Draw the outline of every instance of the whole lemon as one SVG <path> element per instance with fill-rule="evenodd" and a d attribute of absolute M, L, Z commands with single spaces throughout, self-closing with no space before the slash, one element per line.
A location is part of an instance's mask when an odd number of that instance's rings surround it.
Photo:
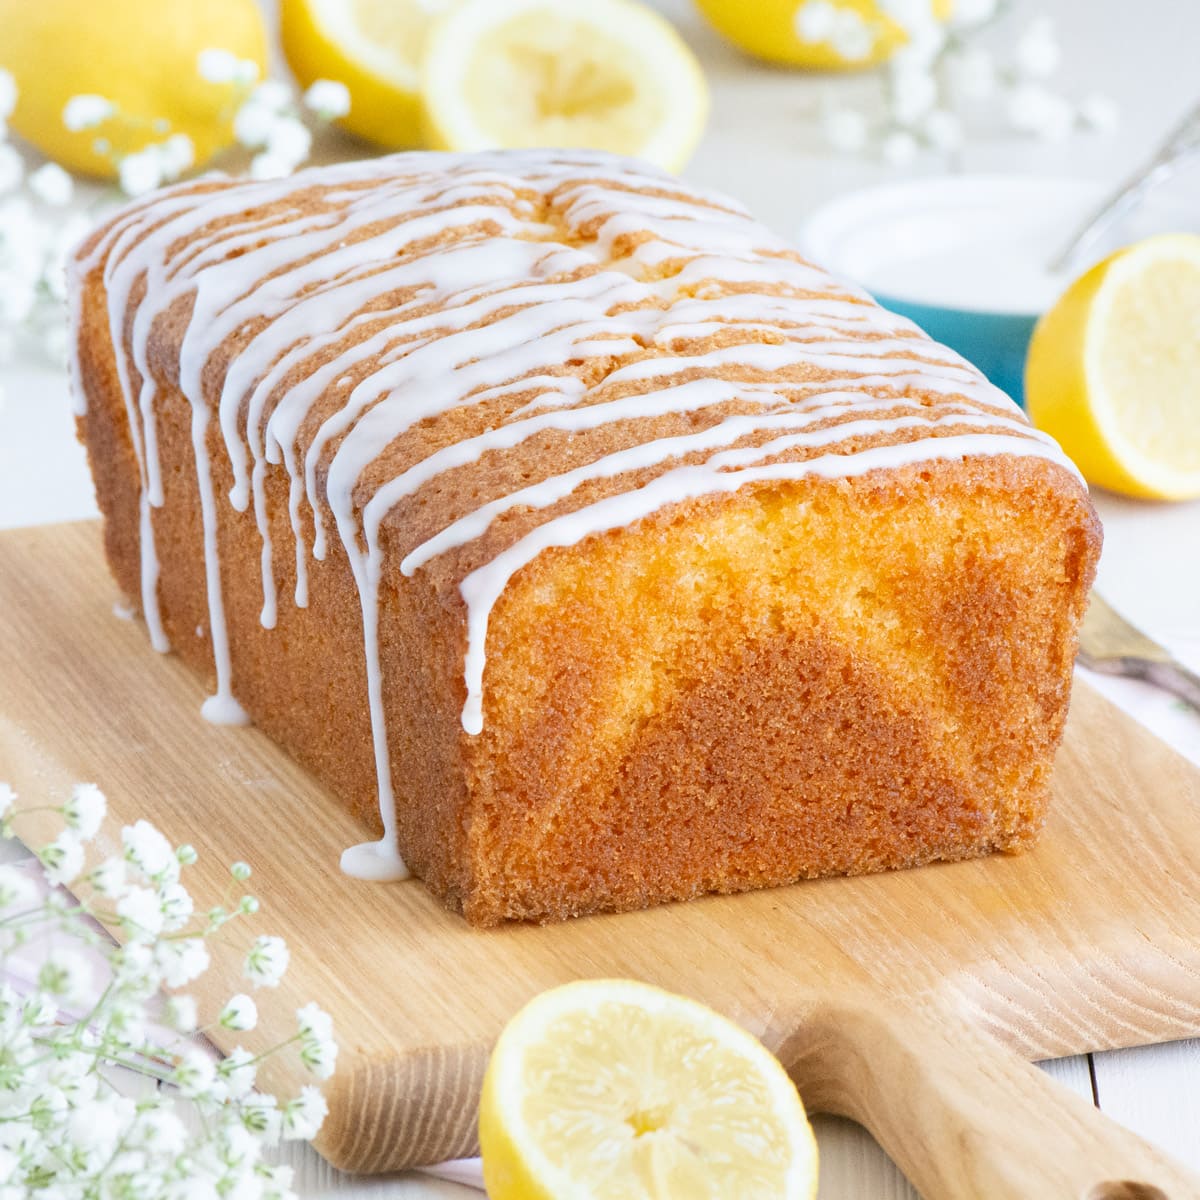
<path fill-rule="evenodd" d="M 699 9 L 718 32 L 750 55 L 789 66 L 826 69 L 853 69 L 874 65 L 886 59 L 908 39 L 903 29 L 883 10 L 877 0 L 829 0 L 823 3 L 807 3 L 797 0 L 695 0 Z M 934 14 L 944 21 L 952 9 L 952 0 L 934 0 Z"/>
<path fill-rule="evenodd" d="M 0 65 L 13 73 L 18 89 L 17 105 L 9 121 L 15 131 L 47 156 L 72 170 L 108 179 L 116 174 L 109 156 L 97 152 L 94 143 L 105 140 L 117 154 L 132 152 L 174 133 L 186 134 L 193 143 L 197 165 L 231 142 L 236 84 L 208 82 L 200 76 L 196 62 L 201 51 L 218 48 L 255 63 L 261 76 L 267 67 L 267 34 L 256 0 L 121 0 L 120 4 L 85 0 L 0 0 Z M 120 114 L 92 128 L 70 131 L 63 122 L 64 107 L 73 95 L 99 95 L 115 104 Z"/>

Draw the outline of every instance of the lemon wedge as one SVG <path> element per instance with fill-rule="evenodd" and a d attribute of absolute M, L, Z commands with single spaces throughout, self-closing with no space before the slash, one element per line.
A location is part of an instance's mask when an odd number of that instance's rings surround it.
<path fill-rule="evenodd" d="M 632 1197 L 671 1197 L 675 1200 L 812 1200 L 817 1184 L 817 1147 L 800 1098 L 779 1062 L 748 1032 L 697 1002 L 629 980 L 590 980 L 566 985 L 541 994 L 514 1017 L 497 1042 L 486 1075 L 481 1099 L 480 1136 L 485 1184 L 492 1200 L 621 1200 Z"/>
<path fill-rule="evenodd" d="M 290 68 L 304 87 L 322 77 L 344 82 L 351 96 L 350 112 L 338 122 L 349 131 L 390 149 L 416 146 L 423 140 L 419 88 L 420 65 L 429 29 L 439 13 L 449 7 L 452 0 L 282 0 L 280 11 L 282 46 Z"/>
<path fill-rule="evenodd" d="M 1174 234 L 1151 238 L 1117 252 L 1077 280 L 1035 327 L 1026 368 L 1026 401 L 1032 422 L 1056 438 L 1090 482 L 1123 494 L 1152 499 L 1200 498 L 1200 235 Z"/>
<path fill-rule="evenodd" d="M 190 138 L 196 166 L 233 141 L 232 116 L 236 92 L 234 83 L 213 83 L 201 77 L 197 60 L 204 50 L 221 49 L 256 65 L 261 77 L 267 67 L 267 34 L 259 6 L 252 0 L 123 0 L 117 5 L 89 0 L 0 0 L 0 66 L 12 72 L 19 92 L 11 123 L 14 130 L 47 156 L 69 169 L 108 179 L 118 174 L 112 157 L 132 153 L 173 133 Z M 100 96 L 114 105 L 120 114 L 84 129 L 69 129 L 63 119 L 68 100 L 78 95 Z M 111 152 L 96 147 L 108 142 Z"/>
<path fill-rule="evenodd" d="M 707 86 L 697 60 L 666 20 L 633 0 L 467 0 L 439 17 L 428 34 L 422 80 L 428 135 L 435 148 L 471 151 L 507 147 L 586 147 L 641 157 L 673 171 L 687 161 L 702 132 L 708 109 Z"/>

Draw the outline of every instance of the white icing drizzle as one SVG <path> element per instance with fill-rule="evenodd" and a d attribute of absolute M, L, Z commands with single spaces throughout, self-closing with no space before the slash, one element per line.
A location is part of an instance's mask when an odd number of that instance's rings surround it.
<path fill-rule="evenodd" d="M 102 270 L 118 372 L 139 472 L 143 608 L 154 645 L 165 650 L 152 512 L 164 502 L 158 435 L 157 327 L 169 313 L 178 346 L 178 389 L 188 403 L 202 521 L 208 613 L 218 691 L 203 706 L 213 720 L 241 720 L 225 617 L 218 529 L 222 516 L 217 479 L 227 471 L 232 512 L 251 513 L 261 538 L 262 625 L 273 629 L 280 615 L 268 483 L 273 466 L 285 470 L 298 608 L 309 603 L 309 557 L 326 558 L 334 530 L 358 587 L 383 838 L 345 851 L 342 868 L 364 878 L 401 878 L 378 631 L 384 524 L 398 505 L 455 471 L 488 460 L 495 491 L 408 546 L 398 567 L 405 576 L 472 544 L 518 510 L 526 530 L 460 580 L 467 630 L 463 726 L 468 736 L 483 729 L 487 630 L 492 609 L 515 573 L 545 551 L 631 524 L 688 499 L 806 477 L 846 477 L 923 462 L 1000 455 L 1042 458 L 1074 470 L 1051 441 L 1031 429 L 1014 405 L 960 357 L 796 255 L 734 203 L 632 163 L 580 150 L 460 156 L 420 153 L 313 170 L 280 182 L 182 184 L 120 214 L 74 263 L 73 322 L 79 338 L 82 282 Z M 533 478 L 504 470 L 505 457 L 537 437 L 571 446 L 571 466 Z M 621 423 L 617 449 L 588 450 L 588 437 Z M 449 438 L 435 430 L 462 411 L 470 432 Z M 382 473 L 379 465 L 419 443 L 429 448 Z M 580 488 L 602 481 L 601 499 L 580 498 Z M 685 433 L 654 424 L 686 415 Z M 431 442 L 411 440 L 423 422 L 435 431 Z M 83 375 L 75 363 L 76 397 L 83 404 Z"/>

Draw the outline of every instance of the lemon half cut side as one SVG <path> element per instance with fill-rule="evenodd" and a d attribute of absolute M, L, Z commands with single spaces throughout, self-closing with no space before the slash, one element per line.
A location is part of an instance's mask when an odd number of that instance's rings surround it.
<path fill-rule="evenodd" d="M 707 86 L 696 58 L 665 19 L 633 0 L 465 0 L 434 21 L 426 44 L 422 79 L 427 135 L 434 148 L 466 151 L 543 146 L 597 149 L 643 158 L 669 170 L 681 169 L 701 137 L 708 110 Z"/>
<path fill-rule="evenodd" d="M 510 1022 L 498 1041 L 485 1077 L 479 1117 L 485 1183 L 492 1200 L 621 1200 L 643 1196 L 657 1200 L 811 1200 L 817 1189 L 817 1148 L 802 1102 L 781 1064 L 749 1032 L 697 1002 L 630 980 L 589 980 L 555 988 L 538 996 Z"/>
<path fill-rule="evenodd" d="M 409 148 L 422 143 L 422 121 L 419 89 L 420 65 L 431 25 L 452 0 L 282 0 L 280 10 L 282 43 L 287 62 L 304 87 L 323 77 L 344 83 L 350 94 L 350 111 L 337 122 L 348 131 L 388 148 Z"/>
<path fill-rule="evenodd" d="M 1147 239 L 1117 252 L 1079 278 L 1040 321 L 1032 338 L 1026 370 L 1026 401 L 1033 424 L 1054 436 L 1090 482 L 1122 494 L 1151 499 L 1200 498 L 1200 235 L 1170 234 Z"/>

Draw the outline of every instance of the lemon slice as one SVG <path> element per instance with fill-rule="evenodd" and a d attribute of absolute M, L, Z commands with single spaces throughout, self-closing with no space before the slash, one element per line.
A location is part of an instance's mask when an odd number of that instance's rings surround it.
<path fill-rule="evenodd" d="M 1077 280 L 1038 324 L 1032 338 L 1026 370 L 1026 402 L 1033 422 L 1056 438 L 1090 482 L 1123 494 L 1154 499 L 1182 499 L 1200 496 L 1200 235 L 1179 234 L 1154 237 L 1117 252 Z"/>
<path fill-rule="evenodd" d="M 280 11 L 282 44 L 289 66 L 304 87 L 322 77 L 343 82 L 350 92 L 351 111 L 339 123 L 349 131 L 389 148 L 417 146 L 423 138 L 419 90 L 420 65 L 430 26 L 438 14 L 450 6 L 451 0 L 283 0 Z"/>
<path fill-rule="evenodd" d="M 748 1032 L 699 1003 L 630 980 L 595 980 L 569 984 L 541 994 L 512 1019 L 496 1045 L 485 1078 L 481 1100 L 480 1136 L 485 1184 L 492 1200 L 624 1200 L 635 1197 L 681 1200 L 812 1200 L 817 1182 L 817 1147 L 799 1096 L 779 1062 Z"/>
<path fill-rule="evenodd" d="M 702 133 L 708 106 L 707 88 L 698 62 L 666 20 L 632 0 L 468 0 L 440 17 L 428 35 L 422 83 L 430 141 L 439 148 L 471 151 L 507 147 L 586 147 L 641 157 L 673 171 L 682 168 Z"/>

